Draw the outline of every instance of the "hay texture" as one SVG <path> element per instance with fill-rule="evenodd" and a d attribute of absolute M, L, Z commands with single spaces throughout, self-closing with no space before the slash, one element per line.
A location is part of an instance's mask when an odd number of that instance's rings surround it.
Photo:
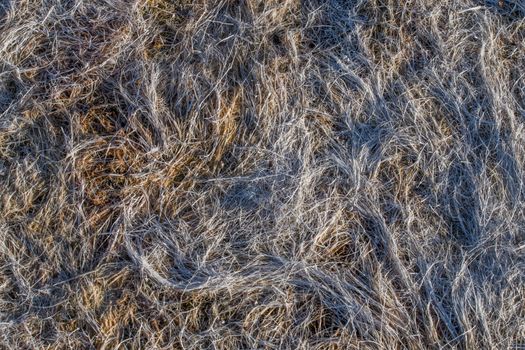
<path fill-rule="evenodd" d="M 525 349 L 525 1 L 414 0 L 0 0 L 0 349 Z"/>

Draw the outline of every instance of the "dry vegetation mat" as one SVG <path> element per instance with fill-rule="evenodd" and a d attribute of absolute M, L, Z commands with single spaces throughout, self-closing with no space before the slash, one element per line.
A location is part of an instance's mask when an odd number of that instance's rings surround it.
<path fill-rule="evenodd" d="M 0 0 L 0 349 L 525 349 L 525 1 L 519 0 Z"/>

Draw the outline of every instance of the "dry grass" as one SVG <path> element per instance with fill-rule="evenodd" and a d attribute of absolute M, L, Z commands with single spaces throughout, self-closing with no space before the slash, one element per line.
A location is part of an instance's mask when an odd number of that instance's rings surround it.
<path fill-rule="evenodd" d="M 523 1 L 431 0 L 206 0 L 186 1 L 164 0 L 2 0 L 0 12 L 0 349 L 525 349 L 525 5 Z"/>

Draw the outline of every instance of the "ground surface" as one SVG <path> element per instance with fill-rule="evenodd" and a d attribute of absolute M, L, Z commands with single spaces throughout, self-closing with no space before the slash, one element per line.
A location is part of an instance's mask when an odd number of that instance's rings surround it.
<path fill-rule="evenodd" d="M 525 7 L 524 1 L 424 0 L 195 0 L 146 0 L 4 0 L 0 2 L 0 348 L 5 349 L 335 349 L 523 349 L 525 338 Z"/>

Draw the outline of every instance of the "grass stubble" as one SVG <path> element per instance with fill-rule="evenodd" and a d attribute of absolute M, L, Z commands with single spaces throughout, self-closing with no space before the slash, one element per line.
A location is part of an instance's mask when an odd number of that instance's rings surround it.
<path fill-rule="evenodd" d="M 525 347 L 525 5 L 523 1 L 425 0 L 197 0 L 193 1 L 55 0 L 2 0 L 0 4 L 0 348 L 13 349 L 517 349 Z"/>

